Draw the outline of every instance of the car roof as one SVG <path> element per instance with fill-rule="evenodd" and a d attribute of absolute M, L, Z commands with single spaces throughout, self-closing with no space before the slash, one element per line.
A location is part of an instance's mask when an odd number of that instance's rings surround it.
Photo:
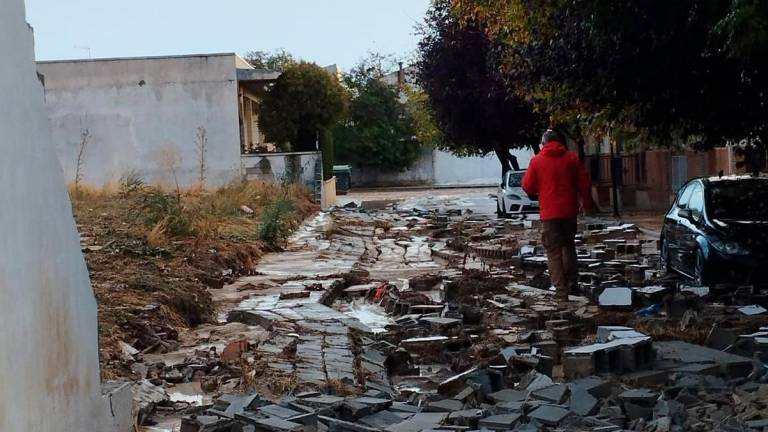
<path fill-rule="evenodd" d="M 703 178 L 701 179 L 706 183 L 734 182 L 742 181 L 749 182 L 768 182 L 768 177 L 756 177 L 749 175 L 730 175 L 728 176 L 715 176 Z"/>

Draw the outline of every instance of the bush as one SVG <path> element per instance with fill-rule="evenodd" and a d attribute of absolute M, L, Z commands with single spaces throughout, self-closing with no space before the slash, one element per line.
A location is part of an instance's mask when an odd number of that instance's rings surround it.
<path fill-rule="evenodd" d="M 292 200 L 286 196 L 281 196 L 266 207 L 260 215 L 259 222 L 257 229 L 257 237 L 268 246 L 272 248 L 284 247 L 296 224 L 291 214 L 294 209 L 294 204 Z"/>
<path fill-rule="evenodd" d="M 119 191 L 120 195 L 124 197 L 128 197 L 134 194 L 143 190 L 146 186 L 143 178 L 137 171 L 131 170 L 122 175 L 119 184 Z"/>
<path fill-rule="evenodd" d="M 152 226 L 154 230 L 161 231 L 166 234 L 172 236 L 186 235 L 191 233 L 194 218 L 190 211 L 185 208 L 181 200 L 181 197 L 173 193 L 167 193 L 157 188 L 152 187 L 145 188 L 139 192 L 136 209 L 142 218 L 145 225 Z"/>

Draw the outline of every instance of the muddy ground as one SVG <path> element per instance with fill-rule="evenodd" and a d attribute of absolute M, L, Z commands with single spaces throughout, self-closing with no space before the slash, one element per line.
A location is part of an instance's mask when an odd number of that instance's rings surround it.
<path fill-rule="evenodd" d="M 763 301 L 759 289 L 701 288 L 657 271 L 658 238 L 649 215 L 637 215 L 640 225 L 605 219 L 584 220 L 580 226 L 580 290 L 564 305 L 553 301 L 536 220 L 496 220 L 494 203 L 487 190 L 424 192 L 401 199 L 348 200 L 356 203 L 308 219 L 289 241 L 285 251 L 263 255 L 251 272 L 220 288 L 208 288 L 216 313 L 212 321 L 179 333 L 177 349 L 128 353 L 119 359 L 120 367 L 141 378 L 135 387 L 140 421 L 148 431 L 331 430 L 369 431 L 468 430 L 748 430 L 765 419 L 768 390 L 762 345 L 766 315 L 742 313 L 742 306 Z"/>

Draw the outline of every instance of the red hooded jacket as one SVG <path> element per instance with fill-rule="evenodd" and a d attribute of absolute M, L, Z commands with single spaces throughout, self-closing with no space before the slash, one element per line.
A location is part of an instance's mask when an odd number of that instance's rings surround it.
<path fill-rule="evenodd" d="M 555 141 L 548 141 L 543 147 L 540 153 L 532 159 L 522 182 L 522 186 L 526 193 L 539 196 L 541 220 L 561 219 L 577 217 L 579 212 L 579 196 L 583 207 L 586 211 L 590 209 L 591 201 L 590 182 L 586 172 L 577 155 L 568 151 L 562 143 Z"/>

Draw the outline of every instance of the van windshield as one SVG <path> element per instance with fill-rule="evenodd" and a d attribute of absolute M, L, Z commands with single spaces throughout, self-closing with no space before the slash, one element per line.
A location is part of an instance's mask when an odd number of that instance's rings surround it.
<path fill-rule="evenodd" d="M 521 187 L 522 185 L 522 181 L 525 173 L 523 172 L 512 172 L 509 176 L 508 185 L 506 186 L 511 187 Z"/>

